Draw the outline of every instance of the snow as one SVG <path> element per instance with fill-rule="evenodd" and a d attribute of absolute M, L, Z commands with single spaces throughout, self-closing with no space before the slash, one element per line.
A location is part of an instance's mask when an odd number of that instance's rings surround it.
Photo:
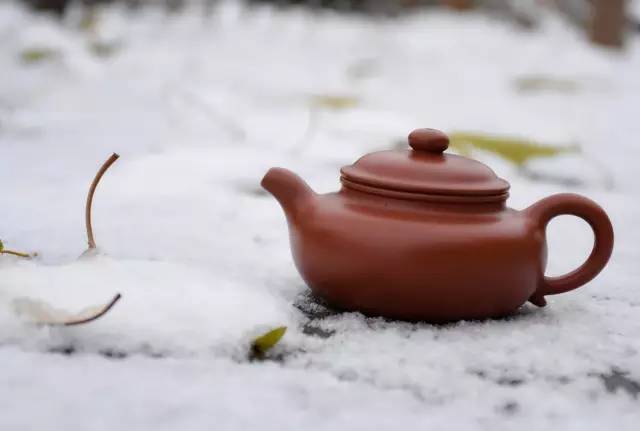
<path fill-rule="evenodd" d="M 539 32 L 525 32 L 483 15 L 430 12 L 390 21 L 292 9 L 250 8 L 228 1 L 204 18 L 196 6 L 174 16 L 150 7 L 130 15 L 117 5 L 101 9 L 94 33 L 78 31 L 72 16 L 61 25 L 49 17 L 35 17 L 13 2 L 0 3 L 0 197 L 0 235 L 6 247 L 40 253 L 33 261 L 0 256 L 0 430 L 61 429 L 311 429 L 569 429 L 636 429 L 640 414 L 640 292 L 637 287 L 640 232 L 636 227 L 640 205 L 635 161 L 639 160 L 637 98 L 640 93 L 640 47 L 635 37 L 622 54 L 593 48 L 578 33 L 550 15 Z M 512 183 L 511 207 L 522 208 L 551 193 L 567 191 L 585 194 L 600 203 L 611 215 L 617 238 L 613 258 L 603 273 L 583 289 L 548 298 L 549 306 L 542 309 L 527 304 L 518 315 L 506 320 L 444 325 L 411 324 L 329 312 L 311 302 L 290 258 L 285 219 L 275 200 L 260 191 L 259 180 L 270 166 L 286 166 L 298 172 L 320 193 L 338 189 L 338 169 L 368 151 L 397 146 L 413 128 L 424 126 L 512 135 L 558 144 L 579 144 L 582 153 L 530 165 L 547 180 L 535 180 L 492 154 L 474 153 Z M 34 328 L 14 311 L 19 298 L 38 299 L 72 312 L 107 301 L 119 291 L 124 297 L 107 316 L 84 327 Z M 588 254 L 592 238 L 586 223 L 564 216 L 550 224 L 550 274 L 559 274 L 575 268 Z M 91 179 L 102 162 L 114 151 L 122 155 L 97 188 L 93 224 L 101 255 L 78 259 L 85 249 L 83 202 Z M 251 338 L 281 324 L 289 327 L 273 361 L 249 362 L 246 355 Z M 576 82 L 577 91 L 516 92 L 514 81 L 525 76 L 547 76 Z M 22 64 L 20 53 L 33 48 L 55 50 L 55 56 L 34 64 Z M 116 52 L 104 58 L 92 54 L 87 45 L 96 41 L 114 43 Z M 355 105 L 350 109 L 331 109 L 322 98 L 331 96 Z M 604 384 L 617 373 L 623 376 L 615 392 Z"/>

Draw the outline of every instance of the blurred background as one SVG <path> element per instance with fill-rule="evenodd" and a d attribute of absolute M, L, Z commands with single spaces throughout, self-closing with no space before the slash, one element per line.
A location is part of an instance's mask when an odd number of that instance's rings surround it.
<path fill-rule="evenodd" d="M 209 203 L 224 221 L 238 212 L 237 193 L 267 202 L 257 183 L 271 165 L 295 167 L 320 191 L 336 190 L 339 167 L 372 150 L 406 147 L 406 135 L 416 127 L 438 127 L 451 135 L 451 151 L 481 159 L 514 184 L 513 205 L 523 207 L 542 194 L 559 191 L 635 193 L 635 167 L 640 147 L 631 143 L 640 133 L 637 111 L 640 91 L 639 0 L 237 0 L 81 0 L 5 0 L 0 2 L 0 156 L 9 162 L 2 171 L 12 178 L 22 177 L 26 161 L 39 175 L 22 181 L 23 195 L 5 190 L 13 210 L 4 223 L 17 225 L 32 212 L 24 195 L 55 196 L 64 204 L 60 189 L 62 183 L 81 189 L 86 179 L 87 160 L 98 160 L 117 150 L 146 171 L 144 180 L 132 172 L 131 185 L 119 191 L 121 204 L 140 216 L 171 211 L 163 206 L 172 200 L 190 205 L 188 193 L 219 191 L 221 202 Z M 128 235 L 153 237 L 160 249 L 172 249 L 185 238 L 147 233 L 122 224 L 113 240 L 125 255 Z M 163 201 L 155 206 L 137 200 L 153 184 Z M 62 210 L 51 223 L 77 224 Z M 201 241 L 195 232 L 181 231 L 192 242 Z M 566 267 L 579 262 L 583 252 Z"/>
<path fill-rule="evenodd" d="M 552 10 L 566 17 L 569 22 L 583 29 L 594 43 L 619 47 L 623 45 L 627 31 L 640 31 L 640 24 L 635 16 L 628 11 L 628 3 L 633 0 L 450 0 L 247 0 L 247 3 L 272 4 L 282 7 L 298 5 L 316 9 L 327 8 L 342 12 L 355 12 L 374 15 L 390 16 L 413 12 L 420 8 L 433 7 L 446 7 L 456 11 L 482 10 L 488 12 L 498 14 L 505 19 L 514 21 L 520 25 L 528 28 L 536 26 L 543 10 Z M 132 9 L 141 7 L 145 4 L 163 4 L 169 11 L 176 11 L 194 0 L 22 0 L 27 4 L 37 9 L 63 14 L 72 4 L 80 4 L 90 8 L 95 5 L 120 1 Z M 198 0 L 210 11 L 220 0 Z"/>
<path fill-rule="evenodd" d="M 634 16 L 627 11 L 629 0 L 474 0 L 247 0 L 247 3 L 269 3 L 283 7 L 297 5 L 303 5 L 310 8 L 329 8 L 342 12 L 357 12 L 366 14 L 391 16 L 403 13 L 410 13 L 420 8 L 431 7 L 446 7 L 456 11 L 482 10 L 499 14 L 505 19 L 513 20 L 526 28 L 535 26 L 543 9 L 554 9 L 558 13 L 564 15 L 569 21 L 585 30 L 594 43 L 612 46 L 620 46 L 624 43 L 625 33 L 629 30 L 639 31 L 640 24 Z M 99 4 L 121 1 L 131 8 L 138 8 L 144 4 L 163 3 L 168 10 L 178 10 L 194 0 L 22 0 L 27 4 L 38 10 L 49 10 L 63 15 L 70 4 L 81 4 L 89 7 Z M 219 0 L 198 0 L 209 8 L 215 7 Z"/>

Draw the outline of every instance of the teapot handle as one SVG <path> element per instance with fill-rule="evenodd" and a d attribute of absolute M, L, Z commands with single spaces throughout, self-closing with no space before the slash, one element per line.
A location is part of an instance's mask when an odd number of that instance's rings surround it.
<path fill-rule="evenodd" d="M 593 201 L 577 194 L 564 193 L 550 196 L 539 201 L 525 210 L 539 225 L 545 231 L 550 220 L 559 215 L 572 215 L 582 218 L 590 225 L 594 233 L 595 240 L 591 253 L 587 259 L 581 266 L 565 275 L 554 277 L 541 276 L 538 289 L 529 300 L 536 305 L 543 306 L 547 303 L 543 296 L 566 292 L 578 288 L 593 279 L 606 265 L 612 253 L 614 237 L 611 221 L 603 209 Z"/>

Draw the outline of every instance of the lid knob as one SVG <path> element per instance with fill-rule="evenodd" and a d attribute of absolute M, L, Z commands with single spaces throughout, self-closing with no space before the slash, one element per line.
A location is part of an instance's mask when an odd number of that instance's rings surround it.
<path fill-rule="evenodd" d="M 449 139 L 447 135 L 439 130 L 427 128 L 420 129 L 417 129 L 411 132 L 408 138 L 410 146 L 416 151 L 424 151 L 437 154 L 443 153 L 449 147 Z"/>

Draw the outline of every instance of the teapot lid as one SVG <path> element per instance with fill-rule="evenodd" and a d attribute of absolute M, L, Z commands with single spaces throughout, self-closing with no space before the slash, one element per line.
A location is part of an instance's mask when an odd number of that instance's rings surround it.
<path fill-rule="evenodd" d="M 443 153 L 449 146 L 449 138 L 443 132 L 433 129 L 416 129 L 408 137 L 411 150 L 396 150 L 375 152 L 363 156 L 352 165 L 341 168 L 341 181 L 346 187 L 362 191 L 394 197 L 418 200 L 431 200 L 455 202 L 471 200 L 475 202 L 491 202 L 503 200 L 508 196 L 509 183 L 498 177 L 489 167 L 478 161 L 461 156 Z"/>

